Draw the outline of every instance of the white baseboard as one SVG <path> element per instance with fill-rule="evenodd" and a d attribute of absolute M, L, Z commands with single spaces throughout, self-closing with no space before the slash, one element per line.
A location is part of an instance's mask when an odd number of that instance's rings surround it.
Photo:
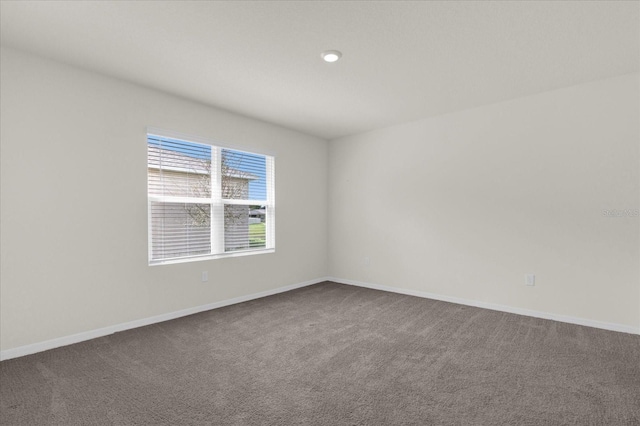
<path fill-rule="evenodd" d="M 635 334 L 640 334 L 640 328 L 621 324 L 611 323 L 550 313 L 520 308 L 455 297 L 447 296 L 415 290 L 406 289 L 339 278 L 333 277 L 328 277 L 327 280 L 338 283 L 408 295 L 476 307 L 533 317 L 586 326 L 613 331 Z"/>
<path fill-rule="evenodd" d="M 146 318 L 88 331 L 45 341 L 0 351 L 0 361 L 15 358 L 40 352 L 96 338 L 131 329 L 178 318 L 189 315 L 260 298 L 308 286 L 329 280 L 325 277 L 268 290 L 261 292 L 190 308 Z"/>
<path fill-rule="evenodd" d="M 0 351 L 0 361 L 32 354 L 88 340 L 131 329 L 166 321 L 201 312 L 273 295 L 327 281 L 425 298 L 527 316 L 586 326 L 613 331 L 635 334 L 640 334 L 640 328 L 620 324 L 604 322 L 549 313 L 466 299 L 413 290 L 333 277 L 320 278 L 221 301 L 168 313 L 71 335 L 5 350 Z"/>

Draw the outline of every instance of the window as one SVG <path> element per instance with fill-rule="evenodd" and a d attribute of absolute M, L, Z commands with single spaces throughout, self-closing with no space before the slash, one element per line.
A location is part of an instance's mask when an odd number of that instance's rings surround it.
<path fill-rule="evenodd" d="M 147 137 L 148 163 L 149 263 L 153 264 L 272 251 L 275 247 L 274 223 L 275 217 L 274 194 L 274 157 L 241 151 L 157 135 L 149 133 Z"/>

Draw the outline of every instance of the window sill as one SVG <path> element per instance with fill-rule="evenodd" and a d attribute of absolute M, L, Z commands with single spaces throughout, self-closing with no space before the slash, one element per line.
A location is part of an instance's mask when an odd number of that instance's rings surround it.
<path fill-rule="evenodd" d="M 149 261 L 149 266 L 159 266 L 173 264 L 192 262 L 238 257 L 263 254 L 275 253 L 275 247 L 270 249 L 245 250 L 234 252 L 211 255 L 206 255 L 190 257 L 168 259 L 153 261 Z"/>

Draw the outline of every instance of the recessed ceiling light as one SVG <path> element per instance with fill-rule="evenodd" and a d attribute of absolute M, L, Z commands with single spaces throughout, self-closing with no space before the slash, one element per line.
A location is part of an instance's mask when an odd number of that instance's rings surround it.
<path fill-rule="evenodd" d="M 342 53 L 336 50 L 330 50 L 328 51 L 322 52 L 321 56 L 324 61 L 330 63 L 336 62 L 337 61 L 341 58 L 342 54 Z"/>

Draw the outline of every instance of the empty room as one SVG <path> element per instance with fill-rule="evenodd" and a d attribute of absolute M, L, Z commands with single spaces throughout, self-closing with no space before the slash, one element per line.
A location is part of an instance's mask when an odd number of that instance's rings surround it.
<path fill-rule="evenodd" d="M 640 1 L 0 1 L 0 425 L 640 425 Z"/>

